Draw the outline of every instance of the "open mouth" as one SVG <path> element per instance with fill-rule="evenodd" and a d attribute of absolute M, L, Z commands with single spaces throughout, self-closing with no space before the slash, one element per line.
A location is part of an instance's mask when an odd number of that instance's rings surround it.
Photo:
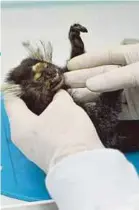
<path fill-rule="evenodd" d="M 60 89 L 64 84 L 64 77 L 61 75 L 57 74 L 55 78 L 52 80 L 51 87 L 51 91 L 56 91 Z"/>

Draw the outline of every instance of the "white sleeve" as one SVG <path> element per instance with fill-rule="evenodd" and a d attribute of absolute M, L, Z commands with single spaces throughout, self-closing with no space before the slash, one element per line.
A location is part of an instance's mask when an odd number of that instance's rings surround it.
<path fill-rule="evenodd" d="M 139 209 L 139 179 L 137 174 L 132 164 L 130 164 L 122 153 L 116 150 L 110 149 L 97 149 L 99 150 L 88 151 L 79 153 L 75 155 L 70 156 L 64 159 L 51 169 L 51 170 L 48 174 L 46 181 L 46 185 L 48 189 L 50 194 L 55 201 L 60 210 L 112 210 L 110 209 L 117 210 L 134 210 Z"/>

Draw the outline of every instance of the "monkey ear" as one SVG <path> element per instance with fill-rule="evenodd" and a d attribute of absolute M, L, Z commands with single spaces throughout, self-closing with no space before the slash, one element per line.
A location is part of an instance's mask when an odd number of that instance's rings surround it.
<path fill-rule="evenodd" d="M 27 78 L 28 74 L 30 70 L 30 67 L 25 68 L 24 65 L 20 65 L 16 67 L 11 70 L 8 74 L 6 80 L 6 82 L 17 84 L 21 84 L 21 80 L 22 81 Z"/>

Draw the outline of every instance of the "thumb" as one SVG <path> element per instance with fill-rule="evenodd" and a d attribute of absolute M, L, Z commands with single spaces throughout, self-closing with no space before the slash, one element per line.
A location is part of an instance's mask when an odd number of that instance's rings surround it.
<path fill-rule="evenodd" d="M 119 68 L 117 68 L 111 71 L 94 77 L 87 80 L 86 85 L 88 89 L 94 92 L 103 92 L 112 91 L 120 89 L 129 88 L 139 86 L 139 62 Z"/>
<path fill-rule="evenodd" d="M 109 71 L 113 70 L 111 69 L 119 68 L 119 66 L 117 65 L 103 65 L 105 66 L 100 66 L 92 68 L 77 70 L 73 71 L 69 71 L 64 74 L 64 78 L 65 84 L 71 88 L 82 88 L 86 87 L 86 80 L 90 78 L 103 73 Z"/>
<path fill-rule="evenodd" d="M 55 116 L 59 114 L 59 116 L 62 111 L 63 113 L 67 111 L 67 109 L 69 109 L 72 105 L 73 107 L 74 102 L 72 98 L 68 92 L 62 89 L 58 91 L 53 98 L 53 100 L 52 101 L 42 113 L 39 117 L 40 119 L 44 118 L 42 119 L 47 119 L 51 116 Z"/>
<path fill-rule="evenodd" d="M 69 102 L 73 102 L 73 100 L 69 93 L 66 91 L 62 89 L 58 91 L 53 98 L 53 101 L 51 102 L 60 102 L 64 104 L 64 103 Z"/>

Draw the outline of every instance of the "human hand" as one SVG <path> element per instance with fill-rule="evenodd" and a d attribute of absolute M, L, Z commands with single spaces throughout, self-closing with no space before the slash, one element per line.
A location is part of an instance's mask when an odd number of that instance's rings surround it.
<path fill-rule="evenodd" d="M 78 70 L 83 69 L 93 68 L 94 67 L 106 65 L 117 65 L 124 66 L 128 64 L 134 63 L 138 61 L 139 53 L 139 43 L 135 43 L 137 44 L 122 45 L 118 45 L 120 46 L 109 49 L 95 50 L 90 53 L 85 53 L 79 56 L 73 58 L 68 62 L 67 66 L 70 71 Z"/>
<path fill-rule="evenodd" d="M 123 101 L 123 112 L 121 116 L 122 119 L 139 119 L 139 106 L 138 108 L 139 100 L 139 70 L 138 72 L 139 64 L 139 44 L 135 44 L 133 45 L 129 45 L 119 46 L 119 48 L 104 51 L 97 54 L 84 54 L 73 59 L 68 62 L 68 67 L 71 72 L 65 73 L 65 83 L 71 87 L 69 91 L 75 100 L 85 102 L 95 100 L 99 94 L 103 92 L 116 90 L 119 89 L 124 88 Z M 117 65 L 111 65 L 115 63 Z M 87 67 L 89 69 L 83 69 Z"/>
<path fill-rule="evenodd" d="M 11 131 L 11 139 L 15 144 L 29 159 L 35 163 L 42 169 L 47 173 L 51 167 L 56 164 L 64 158 L 70 155 L 78 153 L 78 152 L 92 150 L 98 148 L 104 148 L 101 142 L 91 121 L 83 109 L 76 105 L 70 95 L 65 91 L 61 90 L 54 96 L 53 100 L 49 106 L 45 110 L 42 114 L 38 116 L 31 112 L 20 98 L 13 96 L 5 97 L 5 105 L 9 119 Z"/>

